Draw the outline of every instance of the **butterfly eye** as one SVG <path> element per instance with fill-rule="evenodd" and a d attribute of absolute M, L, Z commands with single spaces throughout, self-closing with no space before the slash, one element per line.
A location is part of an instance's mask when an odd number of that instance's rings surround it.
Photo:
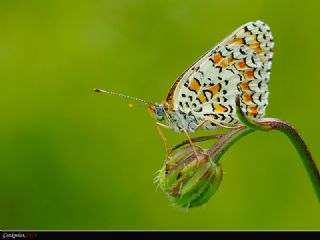
<path fill-rule="evenodd" d="M 155 109 L 155 113 L 157 120 L 162 121 L 160 120 L 164 120 L 165 112 L 164 106 L 160 104 L 158 105 L 156 105 Z"/>

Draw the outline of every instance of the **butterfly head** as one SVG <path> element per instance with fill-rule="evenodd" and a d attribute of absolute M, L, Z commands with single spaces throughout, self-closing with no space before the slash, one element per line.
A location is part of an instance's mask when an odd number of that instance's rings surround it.
<path fill-rule="evenodd" d="M 154 103 L 156 104 L 150 105 L 148 107 L 149 112 L 151 112 L 155 117 L 158 121 L 163 121 L 165 119 L 166 115 L 166 110 L 164 104 Z"/>

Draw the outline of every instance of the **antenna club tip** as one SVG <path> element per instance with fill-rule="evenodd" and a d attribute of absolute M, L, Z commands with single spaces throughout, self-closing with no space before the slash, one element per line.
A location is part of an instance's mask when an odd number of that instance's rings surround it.
<path fill-rule="evenodd" d="M 97 88 L 92 89 L 95 91 L 93 92 L 104 92 L 104 90 Z"/>
<path fill-rule="evenodd" d="M 134 106 L 134 104 L 129 103 L 128 106 L 129 108 L 133 108 Z"/>

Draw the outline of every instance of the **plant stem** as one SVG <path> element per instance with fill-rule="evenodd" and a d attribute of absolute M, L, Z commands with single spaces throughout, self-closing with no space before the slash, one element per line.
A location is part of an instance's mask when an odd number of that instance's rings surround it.
<path fill-rule="evenodd" d="M 286 134 L 290 139 L 293 144 L 297 150 L 301 158 L 306 169 L 315 191 L 319 202 L 320 202 L 320 173 L 314 160 L 307 146 L 300 135 L 295 128 L 286 122 L 279 120 L 280 119 L 265 118 L 256 122 L 262 125 L 263 131 L 268 128 L 268 131 L 274 130 L 278 130 Z M 231 146 L 240 139 L 250 133 L 254 132 L 255 130 L 245 126 L 243 126 L 236 129 L 230 131 L 221 138 L 209 149 L 208 149 L 207 153 L 216 164 L 222 156 L 229 148 Z"/>
<path fill-rule="evenodd" d="M 295 128 L 288 123 L 278 119 L 268 118 L 261 119 L 256 121 L 252 119 L 248 119 L 246 115 L 242 111 L 240 105 L 240 100 L 237 95 L 236 102 L 236 109 L 238 117 L 243 124 L 245 125 L 230 131 L 218 140 L 207 152 L 214 162 L 218 162 L 222 155 L 226 152 L 228 148 L 238 140 L 248 134 L 256 130 L 267 131 L 278 130 L 286 134 L 290 139 L 293 144 L 297 150 L 301 158 L 309 176 L 317 196 L 319 203 L 320 201 L 320 173 L 314 160 L 307 146 L 298 132 Z"/>
<path fill-rule="evenodd" d="M 244 126 L 240 127 L 232 130 L 227 133 L 216 142 L 211 148 L 207 150 L 207 154 L 211 157 L 212 161 L 216 163 L 220 160 L 221 156 L 237 141 L 248 134 L 255 131 L 255 130 L 249 128 Z"/>
<path fill-rule="evenodd" d="M 261 126 L 268 127 L 270 131 L 273 130 L 278 130 L 282 132 L 288 136 L 298 152 L 301 158 L 306 169 L 318 198 L 319 203 L 320 201 L 320 172 L 315 162 L 312 157 L 311 153 L 303 140 L 301 136 L 295 128 L 288 123 L 280 120 L 278 119 L 260 119 L 262 120 L 258 121 L 261 125 Z"/>

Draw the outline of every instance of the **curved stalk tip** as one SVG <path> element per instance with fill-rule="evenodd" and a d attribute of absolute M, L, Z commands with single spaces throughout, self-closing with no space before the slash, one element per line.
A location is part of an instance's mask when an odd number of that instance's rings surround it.
<path fill-rule="evenodd" d="M 295 147 L 299 154 L 301 158 L 306 169 L 315 191 L 319 202 L 320 202 L 320 172 L 307 146 L 303 140 L 301 136 L 295 128 L 288 123 L 279 119 L 271 118 L 266 118 L 258 120 L 248 119 L 241 109 L 240 104 L 240 99 L 238 95 L 236 98 L 236 109 L 237 115 L 240 120 L 247 128 L 246 131 L 244 127 L 242 131 L 235 131 L 231 132 L 230 137 L 226 140 L 227 144 L 227 148 L 233 144 L 237 140 L 249 133 L 248 130 L 250 128 L 251 132 L 255 130 L 266 131 L 278 130 L 282 132 L 287 135 Z M 217 148 L 214 145 L 213 148 Z M 223 152 L 227 149 L 225 149 L 221 152 Z"/>

